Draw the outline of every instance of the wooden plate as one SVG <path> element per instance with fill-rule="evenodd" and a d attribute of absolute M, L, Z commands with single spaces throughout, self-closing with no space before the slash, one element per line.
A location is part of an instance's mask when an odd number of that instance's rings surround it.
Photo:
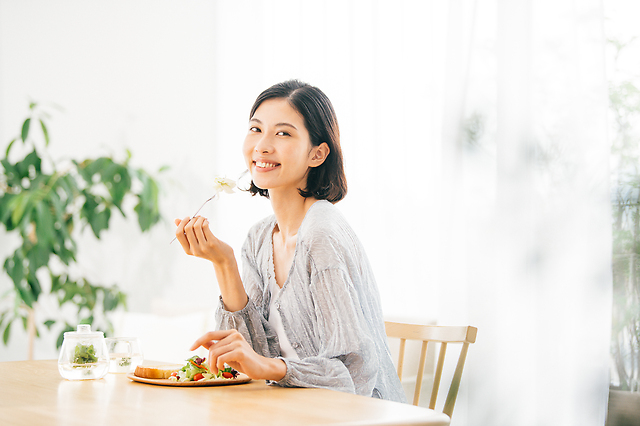
<path fill-rule="evenodd" d="M 136 376 L 132 373 L 128 373 L 127 378 L 137 382 L 155 385 L 179 387 L 215 386 L 219 386 L 241 384 L 250 382 L 252 379 L 240 372 L 237 377 L 233 379 L 219 378 L 212 380 L 189 381 L 185 382 L 174 381 L 167 379 L 156 379 L 144 378 Z"/>

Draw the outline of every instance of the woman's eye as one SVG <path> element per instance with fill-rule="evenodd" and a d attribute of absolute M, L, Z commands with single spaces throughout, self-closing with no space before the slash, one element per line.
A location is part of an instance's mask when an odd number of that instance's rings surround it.
<path fill-rule="evenodd" d="M 257 127 L 253 126 L 251 127 L 250 127 L 249 131 L 252 132 L 260 132 L 260 129 Z"/>
<path fill-rule="evenodd" d="M 282 131 L 280 131 L 275 134 L 278 136 L 290 136 L 290 134 L 286 132 Z"/>

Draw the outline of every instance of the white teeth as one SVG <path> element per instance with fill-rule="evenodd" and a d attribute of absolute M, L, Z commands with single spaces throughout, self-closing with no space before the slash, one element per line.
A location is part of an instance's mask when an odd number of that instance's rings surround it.
<path fill-rule="evenodd" d="M 256 166 L 263 168 L 267 168 L 276 167 L 276 164 L 262 162 L 256 161 Z"/>

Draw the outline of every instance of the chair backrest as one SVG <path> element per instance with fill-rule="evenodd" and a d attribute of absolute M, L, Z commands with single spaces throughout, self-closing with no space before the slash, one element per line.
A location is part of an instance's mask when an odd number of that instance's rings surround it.
<path fill-rule="evenodd" d="M 453 343 L 462 344 L 462 346 L 456 367 L 444 406 L 443 412 L 451 418 L 459 387 L 469 345 L 475 342 L 478 328 L 470 326 L 441 326 L 408 324 L 385 321 L 386 333 L 389 338 L 400 338 L 398 369 L 398 375 L 401 381 L 404 361 L 405 344 L 407 340 L 417 340 L 422 342 L 418 372 L 414 394 L 413 405 L 418 405 L 425 367 L 428 342 L 440 343 L 440 347 L 437 364 L 434 373 L 434 379 L 429 408 L 435 409 L 438 392 L 443 369 L 447 345 Z"/>

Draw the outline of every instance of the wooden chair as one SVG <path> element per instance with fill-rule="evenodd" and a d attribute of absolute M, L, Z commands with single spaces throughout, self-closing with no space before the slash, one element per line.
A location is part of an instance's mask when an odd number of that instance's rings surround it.
<path fill-rule="evenodd" d="M 444 406 L 443 413 L 451 417 L 455 403 L 461 379 L 463 369 L 469 344 L 475 343 L 477 328 L 470 326 L 441 326 L 408 324 L 385 321 L 386 333 L 389 338 L 400 338 L 398 369 L 398 375 L 401 381 L 406 340 L 415 340 L 422 341 L 422 345 L 415 390 L 414 392 L 413 405 L 418 405 L 419 401 L 425 367 L 428 342 L 440 343 L 440 349 L 434 375 L 434 381 L 429 405 L 429 409 L 435 409 L 436 402 L 442 374 L 447 345 L 451 343 L 463 344 L 462 346 L 456 367 Z"/>

